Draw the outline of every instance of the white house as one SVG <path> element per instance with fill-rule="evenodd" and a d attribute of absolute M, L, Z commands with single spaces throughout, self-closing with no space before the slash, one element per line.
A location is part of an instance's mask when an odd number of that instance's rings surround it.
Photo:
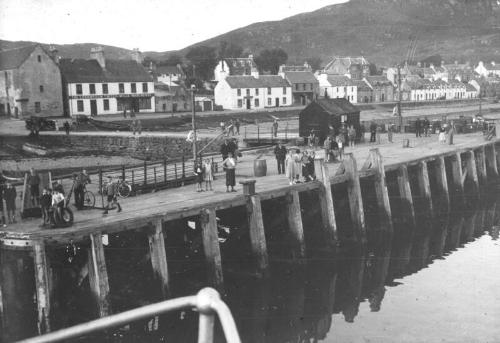
<path fill-rule="evenodd" d="M 175 66 L 159 66 L 155 68 L 153 73 L 158 81 L 169 85 L 173 82 L 179 84 L 185 81 L 186 76 L 183 70 L 179 64 Z"/>
<path fill-rule="evenodd" d="M 496 76 L 500 77 L 500 63 L 496 63 L 493 61 L 490 63 L 484 63 L 481 61 L 475 69 L 476 73 L 477 73 L 481 76 L 487 77 L 490 76 Z"/>
<path fill-rule="evenodd" d="M 465 98 L 470 99 L 478 98 L 479 94 L 479 89 L 475 89 L 477 88 L 473 85 L 474 84 L 468 83 L 466 84 L 465 85 Z"/>
<path fill-rule="evenodd" d="M 215 103 L 225 109 L 257 109 L 271 107 L 280 107 L 292 105 L 292 88 L 289 82 L 280 76 L 274 75 L 261 75 L 257 77 L 249 75 L 241 76 L 226 76 L 218 82 L 214 90 L 215 96 Z"/>
<path fill-rule="evenodd" d="M 352 103 L 358 103 L 357 87 L 356 83 L 346 76 L 338 75 L 333 75 L 322 73 L 317 75 L 318 80 L 319 82 L 320 96 L 326 98 L 344 98 L 348 100 Z"/>
<path fill-rule="evenodd" d="M 256 63 L 254 62 L 253 55 L 249 55 L 249 58 L 225 58 L 220 60 L 214 69 L 214 80 L 218 82 L 222 80 L 228 76 L 250 76 L 259 77 L 259 72 Z"/>
<path fill-rule="evenodd" d="M 65 112 L 72 116 L 77 115 L 95 116 L 105 114 L 121 113 L 125 110 L 136 112 L 155 112 L 154 82 L 152 77 L 142 65 L 135 60 L 106 60 L 102 48 L 98 47 L 91 50 L 91 59 L 87 60 L 81 59 L 60 59 L 60 67 L 63 83 L 63 97 L 65 104 Z"/>

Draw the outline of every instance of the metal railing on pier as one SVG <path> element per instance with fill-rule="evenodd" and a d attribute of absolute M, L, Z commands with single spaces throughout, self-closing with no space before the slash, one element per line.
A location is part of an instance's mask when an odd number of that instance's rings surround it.
<path fill-rule="evenodd" d="M 127 311 L 50 333 L 20 341 L 17 343 L 47 343 L 58 342 L 79 337 L 128 324 L 135 321 L 154 317 L 169 312 L 188 308 L 192 308 L 199 312 L 198 343 L 213 343 L 215 315 L 219 318 L 227 343 L 241 343 L 238 331 L 230 310 L 225 303 L 221 300 L 218 292 L 211 288 L 204 288 L 195 295 L 173 299 Z"/>

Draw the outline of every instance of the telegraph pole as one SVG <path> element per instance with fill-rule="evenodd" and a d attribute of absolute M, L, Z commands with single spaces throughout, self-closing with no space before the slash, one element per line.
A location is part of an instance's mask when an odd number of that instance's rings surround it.
<path fill-rule="evenodd" d="M 399 121 L 399 132 L 402 133 L 404 132 L 403 127 L 402 115 L 401 110 L 401 102 L 402 98 L 401 93 L 401 68 L 399 64 L 397 65 L 398 73 L 398 101 L 397 106 Z"/>
<path fill-rule="evenodd" d="M 191 85 L 192 99 L 192 120 L 193 140 L 193 148 L 192 146 L 193 154 L 193 158 L 194 162 L 196 162 L 197 156 L 197 137 L 195 119 L 196 114 L 195 101 L 195 97 L 196 87 L 195 85 Z"/>

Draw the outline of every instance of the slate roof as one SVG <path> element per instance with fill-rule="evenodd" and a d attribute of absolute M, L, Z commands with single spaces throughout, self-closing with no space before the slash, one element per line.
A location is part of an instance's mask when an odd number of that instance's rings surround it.
<path fill-rule="evenodd" d="M 362 80 L 352 80 L 353 84 L 358 87 L 358 91 L 367 91 L 372 90 L 372 89 L 368 83 L 366 81 Z"/>
<path fill-rule="evenodd" d="M 366 81 L 372 86 L 377 86 L 381 85 L 383 86 L 392 85 L 392 84 L 386 77 L 382 76 L 368 76 L 364 78 L 366 79 Z"/>
<path fill-rule="evenodd" d="M 472 91 L 476 92 L 478 90 L 471 84 L 467 84 L 469 83 L 465 84 L 466 91 L 468 92 L 472 92 Z"/>
<path fill-rule="evenodd" d="M 335 56 L 325 67 L 324 69 L 326 70 L 330 69 L 333 65 L 341 65 L 347 68 L 354 64 L 365 65 L 369 65 L 369 63 L 365 58 L 361 56 L 353 57 L 348 56 L 346 57 Z"/>
<path fill-rule="evenodd" d="M 336 75 L 328 75 L 327 77 L 327 81 L 329 82 L 332 87 L 350 86 L 354 86 L 354 84 L 352 80 L 346 76 Z"/>
<path fill-rule="evenodd" d="M 132 60 L 110 60 L 106 59 L 105 69 L 101 68 L 97 60 L 89 59 L 90 60 L 78 59 L 61 59 L 59 64 L 62 76 L 69 83 L 74 83 L 79 82 L 84 83 L 119 82 L 152 82 L 152 77 L 143 66 Z"/>
<path fill-rule="evenodd" d="M 254 58 L 224 58 L 223 60 L 226 62 L 229 67 L 230 71 L 230 75 L 246 75 L 245 71 L 246 72 L 250 73 L 252 69 L 257 69 L 257 66 L 253 59 Z"/>
<path fill-rule="evenodd" d="M 349 114 L 358 113 L 361 111 L 346 99 L 342 98 L 336 99 L 323 99 L 315 100 L 315 102 L 331 115 L 336 115 Z"/>
<path fill-rule="evenodd" d="M 494 65 L 490 63 L 484 63 L 484 65 L 485 69 L 490 70 L 500 70 L 500 65 L 499 63 L 495 63 Z"/>
<path fill-rule="evenodd" d="M 318 83 L 318 80 L 315 78 L 313 73 L 309 71 L 288 71 L 284 73 L 286 78 L 289 82 L 293 84 L 298 83 Z"/>
<path fill-rule="evenodd" d="M 23 64 L 26 59 L 30 56 L 37 46 L 38 45 L 32 45 L 28 46 L 15 49 L 0 51 L 0 70 L 7 70 L 16 69 Z"/>
<path fill-rule="evenodd" d="M 225 80 L 231 88 L 249 88 L 288 87 L 292 86 L 285 79 L 280 76 L 274 75 L 261 75 L 258 79 L 252 76 L 227 76 Z"/>

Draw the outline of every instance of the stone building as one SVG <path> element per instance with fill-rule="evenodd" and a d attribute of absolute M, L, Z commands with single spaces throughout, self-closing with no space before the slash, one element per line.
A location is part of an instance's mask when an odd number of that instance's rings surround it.
<path fill-rule="evenodd" d="M 360 80 L 365 77 L 370 75 L 370 65 L 369 61 L 362 56 L 356 57 L 349 57 L 351 56 L 344 57 L 336 56 L 326 65 L 322 72 L 326 74 L 347 76 L 351 79 L 356 80 Z"/>
<path fill-rule="evenodd" d="M 382 76 L 368 76 L 364 78 L 364 79 L 369 86 L 372 90 L 373 96 L 373 102 L 385 102 L 394 100 L 394 88 L 392 84 L 386 77 Z"/>
<path fill-rule="evenodd" d="M 60 59 L 60 66 L 63 82 L 63 95 L 65 102 L 65 113 L 71 116 L 80 115 L 95 116 L 105 114 L 121 113 L 125 111 L 138 113 L 155 111 L 155 99 L 153 78 L 140 63 L 140 58 L 138 51 L 134 50 L 134 60 L 116 60 L 106 59 L 102 47 L 96 47 L 91 50 L 90 59 Z"/>
<path fill-rule="evenodd" d="M 178 85 L 172 82 L 171 84 L 166 84 L 162 82 L 155 82 L 154 86 L 155 98 L 155 106 L 156 112 L 169 112 L 173 113 L 177 112 L 190 111 L 192 107 L 191 102 L 192 102 L 190 92 L 186 90 L 186 88 L 180 85 Z"/>
<path fill-rule="evenodd" d="M 0 115 L 5 115 L 18 117 L 39 116 L 43 117 L 52 116 L 61 116 L 63 113 L 63 101 L 62 94 L 61 75 L 55 58 L 40 45 L 32 45 L 16 49 L 0 51 Z"/>
<path fill-rule="evenodd" d="M 306 105 L 316 99 L 319 94 L 319 84 L 310 67 L 307 63 L 303 66 L 288 66 L 284 65 L 280 66 L 279 75 L 285 79 L 291 84 L 292 88 L 293 104 L 296 105 Z"/>

